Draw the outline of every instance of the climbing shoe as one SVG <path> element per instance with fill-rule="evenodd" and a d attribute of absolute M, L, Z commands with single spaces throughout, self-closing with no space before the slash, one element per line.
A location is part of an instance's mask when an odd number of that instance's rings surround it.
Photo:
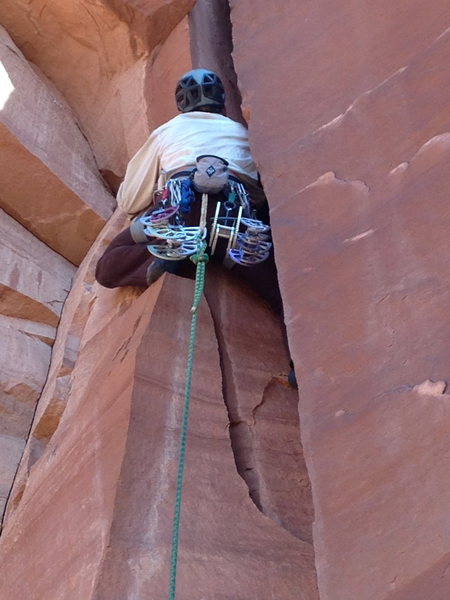
<path fill-rule="evenodd" d="M 150 264 L 147 270 L 147 276 L 146 274 L 147 284 L 150 286 L 160 278 L 165 272 L 172 273 L 176 273 L 178 266 L 178 261 L 169 261 L 157 258 Z"/>

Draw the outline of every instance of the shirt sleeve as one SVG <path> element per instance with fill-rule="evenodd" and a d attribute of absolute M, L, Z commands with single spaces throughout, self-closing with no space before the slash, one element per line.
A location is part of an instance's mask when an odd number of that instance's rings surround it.
<path fill-rule="evenodd" d="M 155 131 L 150 136 L 146 142 L 130 161 L 127 168 L 124 180 L 119 188 L 117 196 L 117 202 L 119 207 L 130 216 L 137 214 L 149 206 L 152 201 L 154 189 L 158 178 L 160 167 L 160 143 L 157 131 Z"/>

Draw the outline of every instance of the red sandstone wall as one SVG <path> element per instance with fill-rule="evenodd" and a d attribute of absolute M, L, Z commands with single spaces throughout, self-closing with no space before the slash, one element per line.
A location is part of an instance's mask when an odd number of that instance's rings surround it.
<path fill-rule="evenodd" d="M 377 599 L 444 600 L 448 595 L 448 514 L 449 396 L 444 392 L 450 376 L 448 362 L 450 331 L 447 318 L 449 293 L 450 213 L 448 200 L 450 141 L 449 15 L 447 2 L 393 2 L 284 2 L 276 11 L 266 2 L 231 0 L 235 65 L 250 127 L 252 145 L 269 198 L 281 288 L 285 302 L 289 340 L 301 384 L 300 413 L 307 465 L 312 484 L 315 518 L 313 535 L 321 600 Z"/>
<path fill-rule="evenodd" d="M 5 356 L 0 377 L 0 431 L 2 450 L 0 454 L 0 510 L 2 514 L 23 451 L 39 398 L 36 420 L 15 484 L 20 496 L 24 478 L 55 430 L 65 406 L 72 371 L 79 343 L 74 323 L 63 346 L 56 344 L 52 369 L 47 377 L 57 326 L 75 271 L 115 208 L 115 201 L 98 169 L 115 189 L 126 164 L 152 128 L 175 114 L 174 103 L 154 103 L 155 94 L 171 92 L 179 72 L 190 68 L 188 30 L 185 15 L 192 2 L 163 3 L 154 2 L 144 8 L 125 6 L 119 3 L 31 3 L 19 1 L 2 3 L 0 7 L 0 28 L 0 200 L 1 256 L 4 267 L 0 284 L 0 312 L 2 316 L 2 348 Z M 78 327 L 87 314 L 78 314 Z"/>
<path fill-rule="evenodd" d="M 296 411 L 297 395 L 286 386 L 286 363 L 278 328 L 263 306 L 235 285 L 210 271 L 210 285 L 202 309 L 180 556 L 179 597 L 333 600 L 448 600 L 448 393 L 448 267 L 449 43 L 446 3 L 411 0 L 400 3 L 285 2 L 276 6 L 256 0 L 230 0 L 235 64 L 253 148 L 268 196 L 290 344 L 300 383 L 300 422 Z M 142 3 L 116 0 L 52 4 L 7 0 L 0 6 L 2 71 L 0 196 L 3 263 L 8 266 L 0 281 L 2 346 L 7 357 L 0 378 L 0 503 L 10 502 L 0 545 L 4 598 L 107 600 L 166 595 L 171 508 L 184 363 L 180 348 L 186 345 L 191 284 L 171 277 L 146 292 L 100 290 L 93 280 L 93 264 L 107 242 L 125 223 L 116 213 L 79 268 L 60 324 L 59 317 L 76 268 L 112 211 L 114 202 L 98 171 L 115 189 L 131 156 L 153 127 L 176 114 L 171 95 L 177 76 L 193 63 L 218 69 L 232 94 L 234 85 L 224 0 L 198 0 L 187 23 L 191 0 Z M 240 119 L 238 92 L 229 106 L 230 114 Z"/>
<path fill-rule="evenodd" d="M 46 340 L 34 321 L 24 333 L 47 347 L 47 355 L 35 345 L 29 352 L 27 375 L 8 366 L 8 387 L 23 390 L 15 383 L 30 377 L 40 367 L 38 385 L 16 433 L 0 439 L 8 452 L 1 457 L 2 493 L 8 505 L 0 546 L 3 568 L 2 591 L 7 597 L 122 600 L 135 595 L 166 597 L 177 446 L 189 322 L 192 282 L 172 279 L 142 295 L 137 290 L 102 291 L 93 281 L 94 264 L 108 240 L 124 225 L 124 218 L 116 213 L 79 268 L 60 323 L 56 300 L 46 300 L 53 286 L 57 299 L 63 285 L 40 272 L 50 259 L 39 256 L 29 275 L 43 279 L 44 290 L 27 287 L 15 273 L 27 267 L 27 250 L 21 265 L 15 255 L 4 310 L 17 310 L 19 294 L 27 296 L 27 309 L 39 322 L 46 314 L 58 328 L 57 339 Z M 202 307 L 194 388 L 181 536 L 178 589 L 183 598 L 220 598 L 224 593 L 247 598 L 281 593 L 284 599 L 317 600 L 311 532 L 313 514 L 309 482 L 300 441 L 296 393 L 286 385 L 287 360 L 278 323 L 258 300 L 209 268 L 207 298 Z M 91 7 L 80 1 L 77 11 L 63 5 L 50 9 L 16 3 L 0 10 L 23 54 L 5 32 L 5 64 L 12 91 L 1 114 L 5 127 L 5 138 L 14 137 L 8 166 L 0 176 L 6 184 L 2 199 L 6 210 L 53 248 L 51 257 L 73 250 L 79 263 L 96 234 L 82 243 L 90 222 L 88 212 L 96 188 L 99 199 L 95 207 L 110 214 L 112 199 L 100 181 L 98 166 L 114 187 L 128 159 L 152 128 L 175 114 L 172 92 L 177 77 L 190 67 L 187 21 L 180 20 L 186 3 L 172 3 L 144 16 L 120 3 Z M 57 229 L 63 211 L 73 226 L 70 235 Z M 18 255 L 20 235 L 27 235 L 41 247 L 31 233 L 18 231 L 12 247 Z M 7 323 L 21 332 L 24 313 Z M 20 170 L 30 175 L 23 180 L 13 171 L 21 152 Z M 16 400 L 14 419 L 5 421 L 10 433 L 20 411 Z M 25 193 L 32 188 L 40 203 L 29 202 Z M 6 214 L 8 231 L 21 227 Z M 217 34 L 224 40 L 229 32 L 217 23 Z M 163 14 L 174 19 L 158 31 Z M 38 396 L 39 400 L 25 447 L 24 443 Z M 84 225 L 73 217 L 79 212 L 86 216 Z M 43 182 L 42 188 L 29 184 L 32 178 Z M 65 211 L 61 210 L 62 191 L 66 194 Z M 47 373 L 51 342 L 53 346 L 52 361 Z M 222 63 L 231 70 L 229 53 Z M 254 316 L 250 328 L 245 324 L 250 313 Z M 50 49 L 44 41 L 50 36 L 54 43 Z M 123 49 L 129 42 L 133 59 Z M 71 51 L 63 65 L 60 55 Z M 14 349 L 26 353 L 17 340 Z M 11 492 L 10 485 L 21 456 Z M 204 24 L 200 5 L 197 16 Z M 69 27 L 70 36 L 59 34 Z M 55 276 L 63 268 L 54 265 Z M 18 578 L 18 570 L 30 575 Z M 36 28 L 31 36 L 30 19 Z M 26 60 L 35 61 L 43 72 Z M 64 75 L 72 67 L 72 78 Z"/>
<path fill-rule="evenodd" d="M 151 73 L 150 67 L 156 61 L 167 38 L 193 5 L 193 0 L 151 0 L 143 3 L 130 0 L 102 0 L 92 3 L 87 0 L 65 1 L 48 3 L 44 0 L 38 0 L 31 3 L 25 0 L 3 0 L 0 6 L 0 21 L 29 61 L 37 65 L 66 98 L 79 120 L 82 129 L 92 146 L 99 167 L 112 180 L 123 175 L 127 162 L 145 140 L 153 124 L 148 118 L 147 78 Z M 189 62 L 189 56 L 185 53 L 181 60 Z"/>
<path fill-rule="evenodd" d="M 124 222 L 115 217 L 84 261 L 67 302 L 59 331 L 48 387 L 42 399 L 13 493 L 0 547 L 4 594 L 32 598 L 119 600 L 136 595 L 164 598 L 167 593 L 172 511 L 193 286 L 193 282 L 172 277 L 161 281 L 143 294 L 133 289 L 110 291 L 92 282 L 94 265 L 106 242 Z M 180 598 L 221 598 L 224 589 L 235 598 L 269 597 L 279 589 L 284 599 L 317 600 L 311 536 L 311 501 L 299 437 L 295 391 L 286 386 L 286 360 L 278 322 L 258 298 L 210 268 L 207 296 L 200 313 L 183 505 L 178 582 Z M 55 426 L 51 419 L 56 403 L 51 397 L 55 376 L 69 358 L 77 359 L 70 376 L 70 390 Z M 229 418 L 221 386 L 236 400 L 229 405 L 243 434 L 230 437 Z M 252 472 L 253 500 L 243 479 L 238 475 L 238 466 Z M 17 578 L 18 565 L 40 570 L 38 581 L 33 576 Z M 298 512 L 286 508 L 291 498 L 300 504 Z M 241 319 L 251 311 L 254 317 L 245 329 Z M 222 374 L 220 365 L 226 355 L 231 364 Z M 49 437 L 41 436 L 45 426 L 52 429 Z M 290 436 L 289 447 L 278 441 Z"/>

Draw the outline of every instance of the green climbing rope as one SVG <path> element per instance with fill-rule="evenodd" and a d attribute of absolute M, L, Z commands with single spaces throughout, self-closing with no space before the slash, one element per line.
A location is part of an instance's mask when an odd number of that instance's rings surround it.
<path fill-rule="evenodd" d="M 175 600 L 176 577 L 178 554 L 179 528 L 180 522 L 182 488 L 186 449 L 186 442 L 190 401 L 191 382 L 197 324 L 197 311 L 204 289 L 205 272 L 208 256 L 205 252 L 206 246 L 206 242 L 200 241 L 197 253 L 190 258 L 196 265 L 196 273 L 194 299 L 191 310 L 192 314 L 188 358 L 187 364 L 183 414 L 180 438 L 179 459 L 173 522 L 171 559 L 168 600 Z"/>

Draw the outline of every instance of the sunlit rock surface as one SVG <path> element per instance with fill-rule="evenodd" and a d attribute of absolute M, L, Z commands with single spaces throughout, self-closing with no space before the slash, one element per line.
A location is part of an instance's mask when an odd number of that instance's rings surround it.
<path fill-rule="evenodd" d="M 73 277 L 76 271 L 74 266 L 39 240 L 30 232 L 0 209 L 0 245 L 3 264 L 0 276 L 0 313 L 5 316 L 19 318 L 46 324 L 54 327 L 58 324 L 64 302 L 70 289 Z"/>
<path fill-rule="evenodd" d="M 150 109 L 146 98 L 152 86 L 152 66 L 158 59 L 165 42 L 193 5 L 195 0 L 153 0 L 142 2 L 131 0 L 101 0 L 97 2 L 82 0 L 49 3 L 45 0 L 3 0 L 0 7 L 0 20 L 28 60 L 37 65 L 46 76 L 53 82 L 69 103 L 79 120 L 82 129 L 92 146 L 99 167 L 112 182 L 123 174 L 130 158 L 144 142 L 154 123 L 146 115 Z M 178 38 L 173 50 L 173 65 L 177 64 L 181 72 L 189 61 L 188 39 L 186 31 L 183 39 Z M 164 90 L 167 73 L 163 71 L 159 86 Z M 175 73 L 169 80 L 171 91 L 176 80 Z"/>
<path fill-rule="evenodd" d="M 448 113 L 450 44 L 447 3 L 412 0 L 408 3 L 302 2 L 230 1 L 238 91 L 232 67 L 227 4 L 219 0 L 198 0 L 188 19 L 193 0 L 34 2 L 6 0 L 0 5 L 0 18 L 15 42 L 2 33 L 1 138 L 6 167 L 0 174 L 2 208 L 77 265 L 98 233 L 80 219 L 101 188 L 106 200 L 96 207 L 104 223 L 114 205 L 99 176 L 115 191 L 129 159 L 154 127 L 176 114 L 172 91 L 178 77 L 192 65 L 218 69 L 227 86 L 230 116 L 240 119 L 239 92 L 250 128 L 251 146 L 268 196 L 289 340 L 300 386 L 299 418 L 296 393 L 287 387 L 288 358 L 276 320 L 257 299 L 209 264 L 206 300 L 202 301 L 182 518 L 177 592 L 184 598 L 348 600 L 448 600 L 448 467 L 449 444 L 448 385 L 449 211 L 448 207 L 450 128 Z M 2 301 L 7 315 L 0 323 L 5 348 L 18 348 L 24 364 L 8 354 L 3 379 L 1 440 L 0 499 L 9 499 L 0 548 L 6 598 L 103 600 L 167 596 L 171 519 L 192 282 L 169 276 L 149 290 L 104 290 L 93 281 L 94 262 L 126 221 L 117 213 L 99 236 L 78 271 L 59 326 L 48 376 L 46 372 L 65 283 L 53 288 L 59 266 L 42 256 L 37 267 L 20 258 L 20 277 L 9 262 L 24 251 L 18 242 L 6 247 Z M 40 289 L 34 276 L 39 266 L 47 283 Z M 27 430 L 44 380 L 45 384 L 28 436 Z M 73 228 L 58 227 L 57 213 Z M 45 240 L 36 227 L 53 232 Z M 7 486 L 17 467 L 13 489 Z"/>
<path fill-rule="evenodd" d="M 0 137 L 2 148 L 2 159 L 0 165 L 0 206 L 49 246 L 75 264 L 79 264 L 112 211 L 114 199 L 107 191 L 100 177 L 94 156 L 80 129 L 72 112 L 58 92 L 30 65 L 3 29 L 1 29 L 0 48 L 2 91 L 0 118 Z"/>
<path fill-rule="evenodd" d="M 450 453 L 449 397 L 441 392 L 449 378 L 450 327 L 448 323 L 450 231 L 449 189 L 450 125 L 448 110 L 450 35 L 446 3 L 417 0 L 404 4 L 384 2 L 359 7 L 351 1 L 336 5 L 328 1 L 300 3 L 290 0 L 276 12 L 265 2 L 231 0 L 235 65 L 250 127 L 251 143 L 269 198 L 276 254 L 290 344 L 300 382 L 300 422 L 306 462 L 311 480 L 315 515 L 313 535 L 321 600 L 424 600 L 446 600 L 450 583 L 446 567 L 450 546 L 445 532 L 450 525 L 447 458 Z"/>
<path fill-rule="evenodd" d="M 55 332 L 53 327 L 24 320 L 0 316 L 0 345 L 2 358 L 0 370 L 0 519 L 3 513 L 24 447 L 27 440 L 36 405 L 46 379 Z"/>
<path fill-rule="evenodd" d="M 104 326 L 104 319 L 111 319 L 124 308 L 121 299 L 131 302 L 137 295 L 133 290 L 123 290 L 111 296 L 105 289 L 106 296 L 103 306 L 103 317 L 97 314 L 95 301 L 97 294 L 93 293 L 95 263 L 111 239 L 125 224 L 125 216 L 116 212 L 89 252 L 81 267 L 77 270 L 72 289 L 64 305 L 63 317 L 58 328 L 58 333 L 53 347 L 51 364 L 46 366 L 48 371 L 45 383 L 29 434 L 28 443 L 24 450 L 11 493 L 7 509 L 6 518 L 15 510 L 21 497 L 32 466 L 40 457 L 59 424 L 62 415 L 66 407 L 71 385 L 71 376 L 78 357 L 83 334 L 92 313 L 91 324 L 88 331 L 94 336 L 98 328 Z"/>
<path fill-rule="evenodd" d="M 37 461 L 29 454 L 29 468 L 22 477 L 22 488 L 13 490 L 10 509 L 0 545 L 1 560 L 7 574 L 3 590 L 29 598 L 118 599 L 151 595 L 162 598 L 167 592 L 179 435 L 190 324 L 190 310 L 194 289 L 191 281 L 168 275 L 144 293 L 136 289 L 106 290 L 91 282 L 93 266 L 108 237 L 121 223 L 118 219 L 86 258 L 68 301 L 57 341 L 56 366 L 61 363 L 67 338 L 78 333 L 79 342 L 65 403 L 56 429 L 48 440 L 42 440 Z M 280 589 L 283 598 L 317 600 L 312 545 L 289 532 L 289 528 L 259 511 L 236 467 L 226 405 L 223 397 L 220 353 L 225 351 L 214 330 L 231 310 L 231 318 L 254 311 L 256 319 L 248 322 L 248 335 L 252 340 L 268 334 L 272 341 L 272 352 L 263 343 L 255 353 L 252 380 L 261 382 L 245 393 L 247 406 L 258 408 L 264 388 L 271 387 L 283 406 L 286 400 L 286 362 L 278 323 L 262 303 L 243 287 L 221 282 L 224 300 L 216 298 L 212 314 L 205 299 L 201 303 L 194 369 L 177 583 L 179 594 L 186 598 L 219 597 L 225 588 L 234 596 L 266 598 Z M 246 350 L 247 336 L 228 341 L 226 351 L 235 363 Z M 19 564 L 43 570 L 38 582 L 32 577 L 12 577 Z M 291 468 L 293 457 L 277 456 L 277 469 Z M 295 464 L 302 469 L 301 446 L 297 447 Z M 296 423 L 289 408 L 281 417 Z M 36 427 L 28 444 L 36 448 Z M 77 319 L 87 309 L 83 325 L 77 325 Z M 264 445 L 255 435 L 257 454 Z M 39 410 L 35 423 L 43 420 L 45 411 Z M 282 431 L 277 419 L 272 425 Z"/>
<path fill-rule="evenodd" d="M 2 261 L 2 269 L 0 277 L 0 344 L 2 357 L 0 371 L 0 433 L 2 450 L 0 454 L 0 514 L 2 514 L 29 432 L 37 402 L 47 378 L 52 346 L 64 302 L 70 289 L 75 267 L 40 241 L 0 209 L 0 249 Z"/>

